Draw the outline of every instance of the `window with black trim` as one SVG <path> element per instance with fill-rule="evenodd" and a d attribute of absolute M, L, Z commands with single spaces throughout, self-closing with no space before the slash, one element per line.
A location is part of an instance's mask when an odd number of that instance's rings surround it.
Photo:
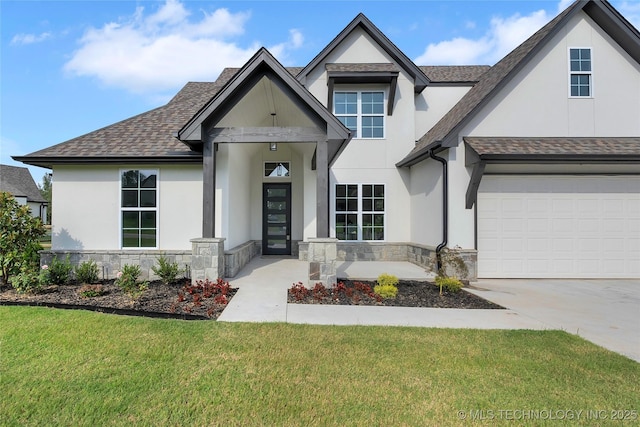
<path fill-rule="evenodd" d="M 592 67 L 591 48 L 570 48 L 569 51 L 570 73 L 570 97 L 592 97 Z"/>
<path fill-rule="evenodd" d="M 336 184 L 335 191 L 335 224 L 336 238 L 340 240 L 368 241 L 385 239 L 385 184 Z"/>
<path fill-rule="evenodd" d="M 334 115 L 348 128 L 352 131 L 354 138 L 366 138 L 379 139 L 384 138 L 385 132 L 385 95 L 383 91 L 335 91 L 333 98 L 333 103 Z"/>
<path fill-rule="evenodd" d="M 123 248 L 155 248 L 157 244 L 157 170 L 123 170 L 121 174 L 121 243 Z"/>

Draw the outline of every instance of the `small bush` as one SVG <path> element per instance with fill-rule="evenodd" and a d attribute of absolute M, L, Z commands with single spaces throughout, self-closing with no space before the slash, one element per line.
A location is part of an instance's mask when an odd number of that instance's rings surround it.
<path fill-rule="evenodd" d="M 73 269 L 68 256 L 67 256 L 64 261 L 59 261 L 55 256 L 48 267 L 49 283 L 56 285 L 63 285 L 69 283 Z"/>
<path fill-rule="evenodd" d="M 43 287 L 49 284 L 49 273 L 48 266 L 44 265 L 39 272 L 31 269 L 24 269 L 17 274 L 12 276 L 11 280 L 11 284 L 18 293 L 39 293 Z"/>
<path fill-rule="evenodd" d="M 374 293 L 385 299 L 392 299 L 396 297 L 398 292 L 397 285 L 399 281 L 398 277 L 385 273 L 378 275 L 377 282 L 379 284 L 374 287 Z"/>
<path fill-rule="evenodd" d="M 443 288 L 451 292 L 459 292 L 463 285 L 461 281 L 455 277 L 451 277 L 437 276 L 435 280 L 436 285 L 440 287 L 440 294 L 442 295 Z"/>
<path fill-rule="evenodd" d="M 375 293 L 383 298 L 388 299 L 392 299 L 396 297 L 398 292 L 398 288 L 394 285 L 388 284 L 379 284 L 374 287 L 374 291 Z"/>
<path fill-rule="evenodd" d="M 91 298 L 101 296 L 107 294 L 102 285 L 83 285 L 78 291 L 79 295 L 84 298 Z"/>
<path fill-rule="evenodd" d="M 148 287 L 148 282 L 138 282 L 138 278 L 141 272 L 139 265 L 124 265 L 121 271 L 116 274 L 116 285 L 125 293 L 133 299 L 137 299 Z"/>
<path fill-rule="evenodd" d="M 74 269 L 77 281 L 83 284 L 90 284 L 97 283 L 99 279 L 99 270 L 97 264 L 92 260 L 82 263 Z"/>
<path fill-rule="evenodd" d="M 158 267 L 154 266 L 152 267 L 152 271 L 162 279 L 163 283 L 168 284 L 175 282 L 177 278 L 181 271 L 179 267 L 177 262 L 171 262 L 162 254 L 158 259 Z"/>
<path fill-rule="evenodd" d="M 397 286 L 399 282 L 399 281 L 398 277 L 389 274 L 383 273 L 378 276 L 377 281 L 378 284 L 383 286 L 388 285 Z"/>

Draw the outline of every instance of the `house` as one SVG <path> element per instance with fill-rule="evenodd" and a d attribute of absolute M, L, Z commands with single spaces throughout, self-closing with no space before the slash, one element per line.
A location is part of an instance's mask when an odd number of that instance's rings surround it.
<path fill-rule="evenodd" d="M 430 269 L 436 268 L 436 252 L 456 246 L 469 268 L 469 278 L 639 278 L 640 270 L 640 33 L 606 1 L 578 0 L 493 66 L 420 66 L 414 63 L 361 13 L 305 67 L 285 68 L 263 47 L 241 69 L 225 69 L 215 82 L 189 83 L 164 106 L 16 160 L 53 169 L 55 175 L 53 245 L 44 258 L 67 253 L 77 260 L 93 258 L 112 275 L 122 264 L 139 263 L 147 272 L 160 252 L 190 267 L 194 278 L 233 276 L 255 255 L 291 255 L 309 261 L 309 281 L 334 281 L 336 260 L 407 260 Z"/>
<path fill-rule="evenodd" d="M 27 205 L 33 217 L 40 218 L 46 225 L 48 203 L 42 195 L 32 176 L 27 168 L 5 165 L 0 165 L 0 192 L 10 193 L 21 206 Z"/>

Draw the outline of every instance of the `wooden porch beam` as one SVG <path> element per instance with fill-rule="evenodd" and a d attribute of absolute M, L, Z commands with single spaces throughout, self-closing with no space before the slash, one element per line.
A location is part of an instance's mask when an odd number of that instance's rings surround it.
<path fill-rule="evenodd" d="M 316 142 L 321 139 L 326 139 L 326 131 L 311 127 L 226 127 L 224 128 L 213 128 L 209 134 L 209 138 L 216 143 L 251 143 L 274 142 L 280 142 L 284 143 L 291 142 Z"/>

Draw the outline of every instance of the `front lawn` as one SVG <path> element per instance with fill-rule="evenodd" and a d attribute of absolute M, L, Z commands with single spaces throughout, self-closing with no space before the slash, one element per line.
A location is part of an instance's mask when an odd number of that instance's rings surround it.
<path fill-rule="evenodd" d="M 558 424 L 558 418 L 572 416 L 571 425 L 621 424 L 610 419 L 615 411 L 628 411 L 629 418 L 640 409 L 640 364 L 596 346 L 573 335 L 556 331 L 490 331 L 379 327 L 340 327 L 279 324 L 232 324 L 220 322 L 193 322 L 118 316 L 89 312 L 27 307 L 0 307 L 0 425 L 338 425 L 472 425 L 472 418 L 487 423 L 530 425 Z"/>

